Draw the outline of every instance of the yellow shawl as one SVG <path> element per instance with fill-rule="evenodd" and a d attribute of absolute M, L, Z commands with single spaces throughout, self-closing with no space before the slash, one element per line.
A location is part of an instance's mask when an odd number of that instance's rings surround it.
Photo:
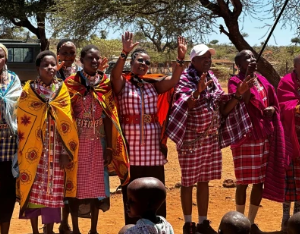
<path fill-rule="evenodd" d="M 19 138 L 18 155 L 18 161 L 20 173 L 17 183 L 17 196 L 19 196 L 20 200 L 21 213 L 23 213 L 29 198 L 31 188 L 35 179 L 37 169 L 43 150 L 43 139 L 45 135 L 45 121 L 49 113 L 52 116 L 55 122 L 57 131 L 62 140 L 62 143 L 67 151 L 72 162 L 69 167 L 65 169 L 66 173 L 65 182 L 65 197 L 76 197 L 77 175 L 77 169 L 78 145 L 79 143 L 76 125 L 72 118 L 71 111 L 71 100 L 67 88 L 63 82 L 59 89 L 55 97 L 50 102 L 46 102 L 37 95 L 30 85 L 31 81 L 28 81 L 25 85 L 19 100 L 19 104 L 17 109 L 18 131 Z"/>

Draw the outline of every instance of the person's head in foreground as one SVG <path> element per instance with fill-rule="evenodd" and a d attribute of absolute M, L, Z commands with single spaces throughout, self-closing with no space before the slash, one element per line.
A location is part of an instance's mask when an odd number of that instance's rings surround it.
<path fill-rule="evenodd" d="M 199 74 L 201 74 L 209 71 L 210 67 L 211 67 L 212 61 L 211 57 L 216 53 L 214 49 L 212 48 L 210 48 L 203 44 L 200 44 L 193 47 L 190 54 L 190 59 L 192 64 Z"/>
<path fill-rule="evenodd" d="M 300 232 L 300 212 L 298 212 L 294 214 L 288 221 L 288 229 L 287 233 L 290 234 L 299 234 Z"/>
<path fill-rule="evenodd" d="M 47 85 L 51 83 L 54 78 L 56 77 L 57 67 L 57 59 L 55 54 L 51 51 L 46 50 L 39 53 L 36 58 L 36 68 L 38 72 L 39 76 L 39 77 L 43 83 L 44 82 Z"/>
<path fill-rule="evenodd" d="M 126 206 L 127 206 L 127 212 L 130 217 L 136 217 L 145 218 L 150 220 L 155 223 L 156 221 L 156 212 L 165 200 L 166 198 L 166 190 L 164 184 L 159 180 L 155 178 L 151 177 L 144 177 L 133 180 L 128 186 L 127 189 L 127 194 L 128 198 Z"/>
<path fill-rule="evenodd" d="M 248 218 L 243 215 L 242 213 L 235 211 L 231 211 L 227 213 L 223 216 L 223 217 L 220 224 L 218 233 L 221 234 L 250 234 L 251 226 L 251 224 Z"/>

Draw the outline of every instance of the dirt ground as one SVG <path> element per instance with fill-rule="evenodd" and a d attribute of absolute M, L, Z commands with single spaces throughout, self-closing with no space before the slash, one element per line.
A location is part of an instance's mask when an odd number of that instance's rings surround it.
<path fill-rule="evenodd" d="M 222 216 L 227 212 L 235 209 L 235 188 L 225 188 L 222 186 L 224 179 L 235 179 L 234 173 L 232 156 L 230 148 L 226 148 L 222 150 L 223 156 L 223 167 L 221 180 L 217 180 L 209 182 L 210 192 L 210 197 L 208 214 L 208 218 L 211 222 L 212 227 L 217 231 Z M 176 149 L 174 143 L 169 140 L 168 145 L 169 149 L 168 162 L 165 166 L 166 183 L 167 193 L 167 220 L 172 224 L 175 234 L 182 234 L 182 228 L 184 224 L 180 201 L 180 189 L 174 186 L 181 181 L 180 167 L 178 162 Z M 115 191 L 119 184 L 119 179 L 115 176 L 110 178 L 111 198 L 111 205 L 110 210 L 104 213 L 100 212 L 98 227 L 98 232 L 102 234 L 117 234 L 124 224 L 123 211 L 122 195 Z M 255 220 L 261 230 L 265 233 L 279 233 L 282 214 L 282 205 L 278 203 L 263 199 L 256 220 Z M 30 220 L 18 220 L 19 206 L 17 203 L 15 209 L 11 223 L 10 234 L 25 234 L 32 233 L 31 229 Z M 80 229 L 82 234 L 87 234 L 90 229 L 90 219 L 80 219 L 79 222 Z M 198 217 L 197 212 L 195 188 L 194 190 L 193 201 L 193 221 L 197 222 Z M 247 191 L 246 215 L 248 213 L 250 186 Z M 58 225 L 56 224 L 54 228 L 55 233 L 58 233 Z M 39 226 L 42 228 L 41 220 Z"/>
<path fill-rule="evenodd" d="M 235 209 L 235 188 L 224 188 L 222 185 L 224 179 L 235 179 L 234 174 L 231 150 L 228 148 L 222 149 L 223 155 L 223 163 L 222 180 L 210 181 L 210 197 L 208 217 L 211 221 L 212 226 L 216 231 L 223 215 L 227 212 Z M 176 234 L 182 233 L 182 227 L 184 223 L 183 218 L 180 201 L 180 189 L 175 188 L 176 183 L 180 182 L 180 172 L 175 145 L 171 142 L 169 142 L 169 155 L 168 162 L 165 167 L 167 194 L 167 219 L 172 225 Z M 118 180 L 115 176 L 110 178 L 111 185 L 110 186 L 113 193 L 111 197 L 111 206 L 110 210 L 104 213 L 101 212 L 99 216 L 98 231 L 99 233 L 112 234 L 117 234 L 124 223 L 123 218 L 123 212 L 122 195 L 119 193 L 114 193 L 118 185 Z M 263 200 L 256 219 L 256 223 L 259 225 L 260 229 L 267 233 L 276 231 L 280 229 L 281 216 L 282 214 L 281 204 L 267 200 Z M 17 203 L 15 209 L 11 223 L 10 234 L 26 234 L 31 233 L 30 220 L 18 220 L 19 206 Z M 80 219 L 79 222 L 82 234 L 87 234 L 90 228 L 90 219 Z M 196 194 L 194 192 L 193 204 L 193 220 L 197 222 Z M 55 225 L 54 233 L 58 233 L 58 225 Z M 247 215 L 249 197 L 247 199 L 246 213 Z M 250 188 L 249 188 L 247 192 L 249 196 Z M 43 227 L 40 222 L 40 227 Z"/>

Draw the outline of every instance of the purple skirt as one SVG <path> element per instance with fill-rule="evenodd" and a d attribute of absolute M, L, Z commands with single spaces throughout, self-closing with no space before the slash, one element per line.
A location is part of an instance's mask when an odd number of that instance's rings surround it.
<path fill-rule="evenodd" d="M 42 222 L 43 224 L 60 223 L 61 221 L 61 208 L 50 208 L 44 207 L 46 208 L 29 208 L 25 210 L 24 214 L 25 215 L 19 218 L 22 219 L 28 219 L 35 218 L 39 216 L 42 216 Z"/>

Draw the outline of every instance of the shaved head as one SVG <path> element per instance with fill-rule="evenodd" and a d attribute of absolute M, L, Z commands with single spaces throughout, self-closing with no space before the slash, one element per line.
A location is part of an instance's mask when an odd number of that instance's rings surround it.
<path fill-rule="evenodd" d="M 221 221 L 219 228 L 219 233 L 222 234 L 250 234 L 251 226 L 251 224 L 248 218 L 243 215 L 242 213 L 235 211 L 230 211 L 224 215 Z"/>

